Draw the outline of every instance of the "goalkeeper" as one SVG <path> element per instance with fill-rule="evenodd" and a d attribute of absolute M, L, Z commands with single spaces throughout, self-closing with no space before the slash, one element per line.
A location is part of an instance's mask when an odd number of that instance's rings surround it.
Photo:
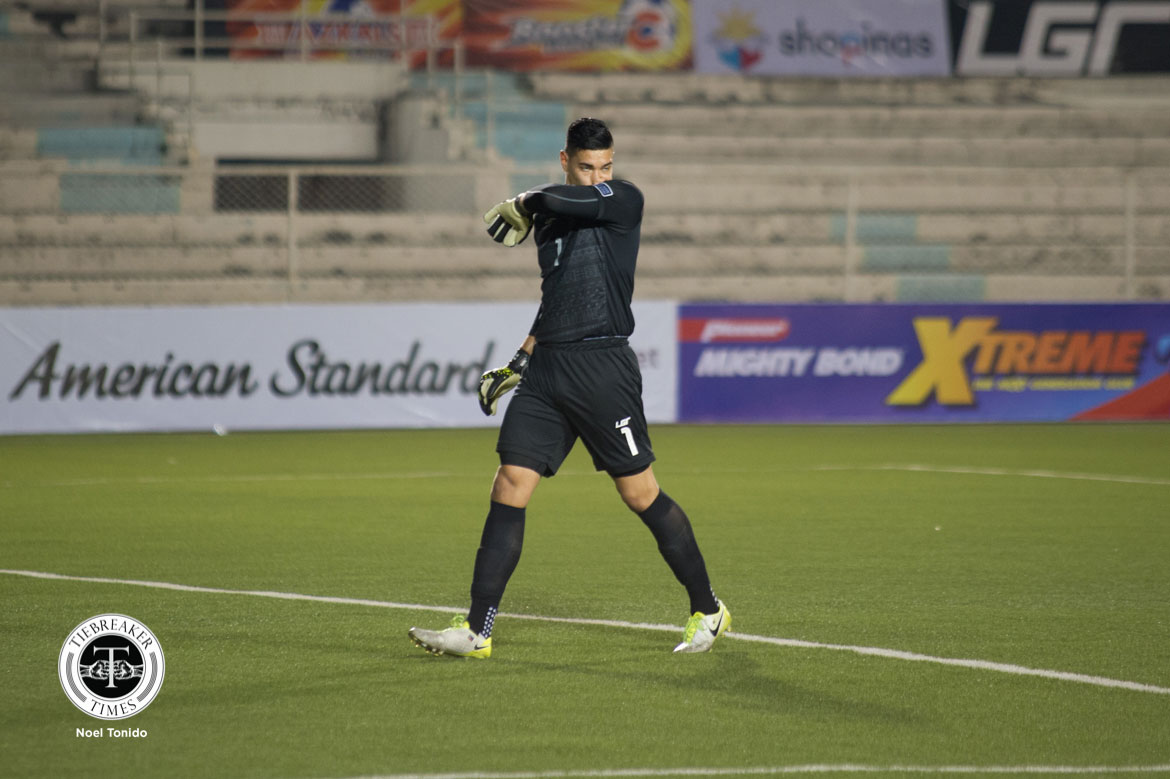
<path fill-rule="evenodd" d="M 602 121 L 586 118 L 571 123 L 560 158 L 566 184 L 542 186 L 497 205 L 484 216 L 491 237 L 512 248 L 534 231 L 542 282 L 540 307 L 528 337 L 508 366 L 483 374 L 479 401 L 485 414 L 495 414 L 500 396 L 516 388 L 500 428 L 497 446 L 500 462 L 491 490 L 491 504 L 474 564 L 469 615 L 457 617 L 449 628 L 439 631 L 410 628 L 411 640 L 431 653 L 484 658 L 490 656 L 493 622 L 508 581 L 521 555 L 526 507 L 542 477 L 553 477 L 578 438 L 584 442 L 597 469 L 609 473 L 623 502 L 649 527 L 667 564 L 688 593 L 691 614 L 675 652 L 706 652 L 730 624 L 730 614 L 715 596 L 687 515 L 658 485 L 650 463 L 655 460 L 643 410 L 641 374 L 636 356 L 627 341 L 635 326 L 631 307 L 644 197 L 632 183 L 612 179 L 614 151 L 611 133 Z"/>

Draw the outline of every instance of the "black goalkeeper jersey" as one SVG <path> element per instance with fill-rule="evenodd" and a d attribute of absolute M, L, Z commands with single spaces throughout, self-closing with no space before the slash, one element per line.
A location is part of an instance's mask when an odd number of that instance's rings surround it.
<path fill-rule="evenodd" d="M 534 216 L 534 232 L 542 281 L 541 306 L 530 333 L 542 344 L 577 342 L 592 338 L 627 337 L 634 331 L 634 321 L 631 306 L 643 208 L 643 194 L 630 181 L 614 180 L 591 186 L 545 185 L 525 194 L 522 206 Z"/>

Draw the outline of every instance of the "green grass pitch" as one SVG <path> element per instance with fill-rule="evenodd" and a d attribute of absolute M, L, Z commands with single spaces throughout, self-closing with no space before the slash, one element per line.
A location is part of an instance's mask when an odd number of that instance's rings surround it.
<path fill-rule="evenodd" d="M 501 609 L 516 615 L 679 625 L 679 633 L 500 616 L 488 662 L 429 656 L 409 644 L 410 625 L 442 626 L 450 613 L 0 574 L 0 643 L 6 694 L 0 717 L 0 775 L 18 777 L 121 776 L 344 777 L 412 774 L 529 773 L 533 775 L 665 775 L 690 769 L 761 771 L 905 767 L 1146 768 L 1170 765 L 1170 478 L 1170 427 L 1156 425 L 656 427 L 658 479 L 690 514 L 717 591 L 732 609 L 734 633 L 987 661 L 1149 685 L 1144 690 L 724 637 L 709 655 L 672 656 L 686 616 L 686 601 L 645 529 L 578 446 L 560 475 L 542 484 L 529 508 L 524 553 Z M 494 430 L 436 430 L 205 435 L 116 435 L 0 438 L 0 569 L 462 608 L 495 465 Z M 70 704 L 57 678 L 57 652 L 77 622 L 104 611 L 128 614 L 152 628 L 166 653 L 166 677 L 157 699 L 140 715 L 117 723 L 91 719 Z M 78 738 L 76 728 L 145 728 L 147 738 Z"/>

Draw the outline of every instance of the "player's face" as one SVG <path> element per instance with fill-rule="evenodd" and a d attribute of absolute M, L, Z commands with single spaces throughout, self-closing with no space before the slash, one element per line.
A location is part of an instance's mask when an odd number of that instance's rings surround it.
<path fill-rule="evenodd" d="M 580 185 L 591 186 L 603 182 L 612 180 L 614 149 L 610 148 L 601 150 L 577 150 L 570 156 L 562 150 L 560 154 L 562 166 L 566 175 L 566 183 L 570 185 Z"/>

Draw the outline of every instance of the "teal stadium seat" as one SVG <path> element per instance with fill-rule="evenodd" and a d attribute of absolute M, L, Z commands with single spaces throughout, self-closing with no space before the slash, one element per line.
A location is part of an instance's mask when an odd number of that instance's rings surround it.
<path fill-rule="evenodd" d="M 79 172 L 63 174 L 60 179 L 60 210 L 65 213 L 107 213 L 140 214 L 179 213 L 180 191 L 179 178 L 174 176 Z M 84 163 L 125 166 L 156 166 L 164 163 L 165 135 L 160 127 L 129 126 L 119 127 L 44 128 L 38 131 L 37 156 L 63 158 L 80 165 Z"/>

